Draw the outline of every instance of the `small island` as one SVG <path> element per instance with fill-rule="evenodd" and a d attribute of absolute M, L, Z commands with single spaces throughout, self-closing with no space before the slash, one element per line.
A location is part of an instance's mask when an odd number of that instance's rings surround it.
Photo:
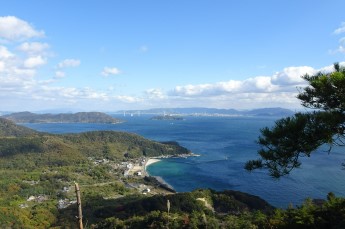
<path fill-rule="evenodd" d="M 101 112 L 85 112 L 71 113 L 49 114 L 51 113 L 45 114 L 37 114 L 29 112 L 17 112 L 19 113 L 14 113 L 2 116 L 4 118 L 12 121 L 16 123 L 100 123 L 113 124 L 122 123 L 122 120 L 111 117 L 111 116 Z"/>
<path fill-rule="evenodd" d="M 158 115 L 153 117 L 152 116 L 151 120 L 169 120 L 180 121 L 185 119 L 182 116 L 178 115 Z"/>

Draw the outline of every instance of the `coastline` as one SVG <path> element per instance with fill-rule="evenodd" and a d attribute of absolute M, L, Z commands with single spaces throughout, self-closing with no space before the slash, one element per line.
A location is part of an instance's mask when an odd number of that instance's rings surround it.
<path fill-rule="evenodd" d="M 149 166 L 150 165 L 158 162 L 162 160 L 161 159 L 155 158 L 148 158 L 148 159 L 145 164 L 144 169 L 148 175 L 147 170 L 147 166 Z"/>
<path fill-rule="evenodd" d="M 147 174 L 148 174 L 146 170 L 148 166 L 154 163 L 156 163 L 162 160 L 162 159 L 175 158 L 183 158 L 194 157 L 198 157 L 202 155 L 192 153 L 188 153 L 186 154 L 170 155 L 165 155 L 154 157 L 148 157 L 148 158 L 144 166 L 144 169 Z"/>
<path fill-rule="evenodd" d="M 162 161 L 163 159 L 174 158 L 179 158 L 196 157 L 200 156 L 200 155 L 192 153 L 187 153 L 189 154 L 170 155 L 161 156 L 153 157 L 148 157 L 144 165 L 143 166 L 143 175 L 147 177 L 147 179 L 152 180 L 153 178 L 155 182 L 161 187 L 171 192 L 176 193 L 176 191 L 173 186 L 172 186 L 168 183 L 160 176 L 154 176 L 150 175 L 147 171 L 147 167 L 155 163 Z"/>
<path fill-rule="evenodd" d="M 147 172 L 147 168 L 148 166 L 158 162 L 162 161 L 162 159 L 154 157 L 155 158 L 148 158 L 144 166 L 145 173 L 147 177 L 152 178 L 163 188 L 171 192 L 176 193 L 176 192 L 173 186 L 172 186 L 168 183 L 160 176 L 152 176 Z"/>

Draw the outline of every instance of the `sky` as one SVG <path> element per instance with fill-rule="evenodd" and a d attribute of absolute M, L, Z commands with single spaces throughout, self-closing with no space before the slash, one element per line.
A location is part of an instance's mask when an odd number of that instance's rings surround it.
<path fill-rule="evenodd" d="M 314 74 L 319 71 L 331 71 L 333 63 L 338 62 L 345 64 L 345 17 L 343 12 L 345 1 L 339 0 L 263 0 L 259 1 L 239 0 L 97 0 L 60 0 L 50 1 L 28 0 L 24 1 L 14 0 L 8 1 L 0 0 L 0 111 L 100 111 L 111 112 L 122 110 L 187 107 L 232 108 L 240 110 L 269 107 L 280 107 L 296 110 L 303 109 L 296 97 L 299 89 L 307 85 L 300 77 L 305 74 Z"/>

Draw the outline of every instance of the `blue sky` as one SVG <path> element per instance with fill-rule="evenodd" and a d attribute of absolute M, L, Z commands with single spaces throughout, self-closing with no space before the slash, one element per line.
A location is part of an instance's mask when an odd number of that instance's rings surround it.
<path fill-rule="evenodd" d="M 312 74 L 318 71 L 329 71 L 333 62 L 343 62 L 345 50 L 345 18 L 343 12 L 345 1 L 298 0 L 254 1 L 187 0 L 164 1 L 155 0 L 101 1 L 33 1 L 12 1 L 1 1 L 0 16 L 0 111 L 33 111 L 61 109 L 75 111 L 110 111 L 164 107 L 202 107 L 247 109 L 265 107 L 283 107 L 293 109 L 302 109 L 296 97 L 298 87 L 302 87 L 306 85 L 300 77 L 306 73 Z"/>

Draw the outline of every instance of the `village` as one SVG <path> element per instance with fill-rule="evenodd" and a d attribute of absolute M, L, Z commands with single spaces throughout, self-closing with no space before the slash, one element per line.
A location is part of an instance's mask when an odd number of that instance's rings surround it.
<path fill-rule="evenodd" d="M 99 186 L 119 182 L 123 183 L 124 186 L 129 189 L 135 190 L 143 195 L 154 195 L 161 194 L 166 195 L 175 193 L 175 190 L 160 177 L 156 177 L 150 176 L 146 170 L 148 166 L 152 164 L 168 158 L 184 158 L 192 156 L 200 156 L 195 154 L 182 154 L 180 155 L 173 155 L 154 157 L 155 158 L 142 157 L 134 159 L 128 159 L 125 161 L 117 163 L 108 159 L 96 159 L 92 157 L 88 157 L 88 160 L 91 161 L 94 166 L 98 166 L 107 165 L 111 168 L 111 172 L 116 176 L 120 176 L 120 179 L 113 182 L 110 182 L 98 184 L 93 184 L 93 186 Z M 65 198 L 61 198 L 57 200 L 57 208 L 62 209 L 66 208 L 76 203 L 74 184 L 70 183 L 63 187 L 60 193 L 64 193 Z M 52 198 L 45 194 L 40 194 L 38 195 L 31 195 L 27 197 L 26 202 L 19 205 L 20 208 L 26 208 L 32 205 L 39 204 Z M 31 181 L 22 181 L 32 186 L 39 184 L 40 181 L 29 180 Z M 114 196 L 103 196 L 104 199 L 115 199 L 121 197 L 121 195 Z M 86 185 L 80 184 L 81 189 L 91 185 Z"/>

